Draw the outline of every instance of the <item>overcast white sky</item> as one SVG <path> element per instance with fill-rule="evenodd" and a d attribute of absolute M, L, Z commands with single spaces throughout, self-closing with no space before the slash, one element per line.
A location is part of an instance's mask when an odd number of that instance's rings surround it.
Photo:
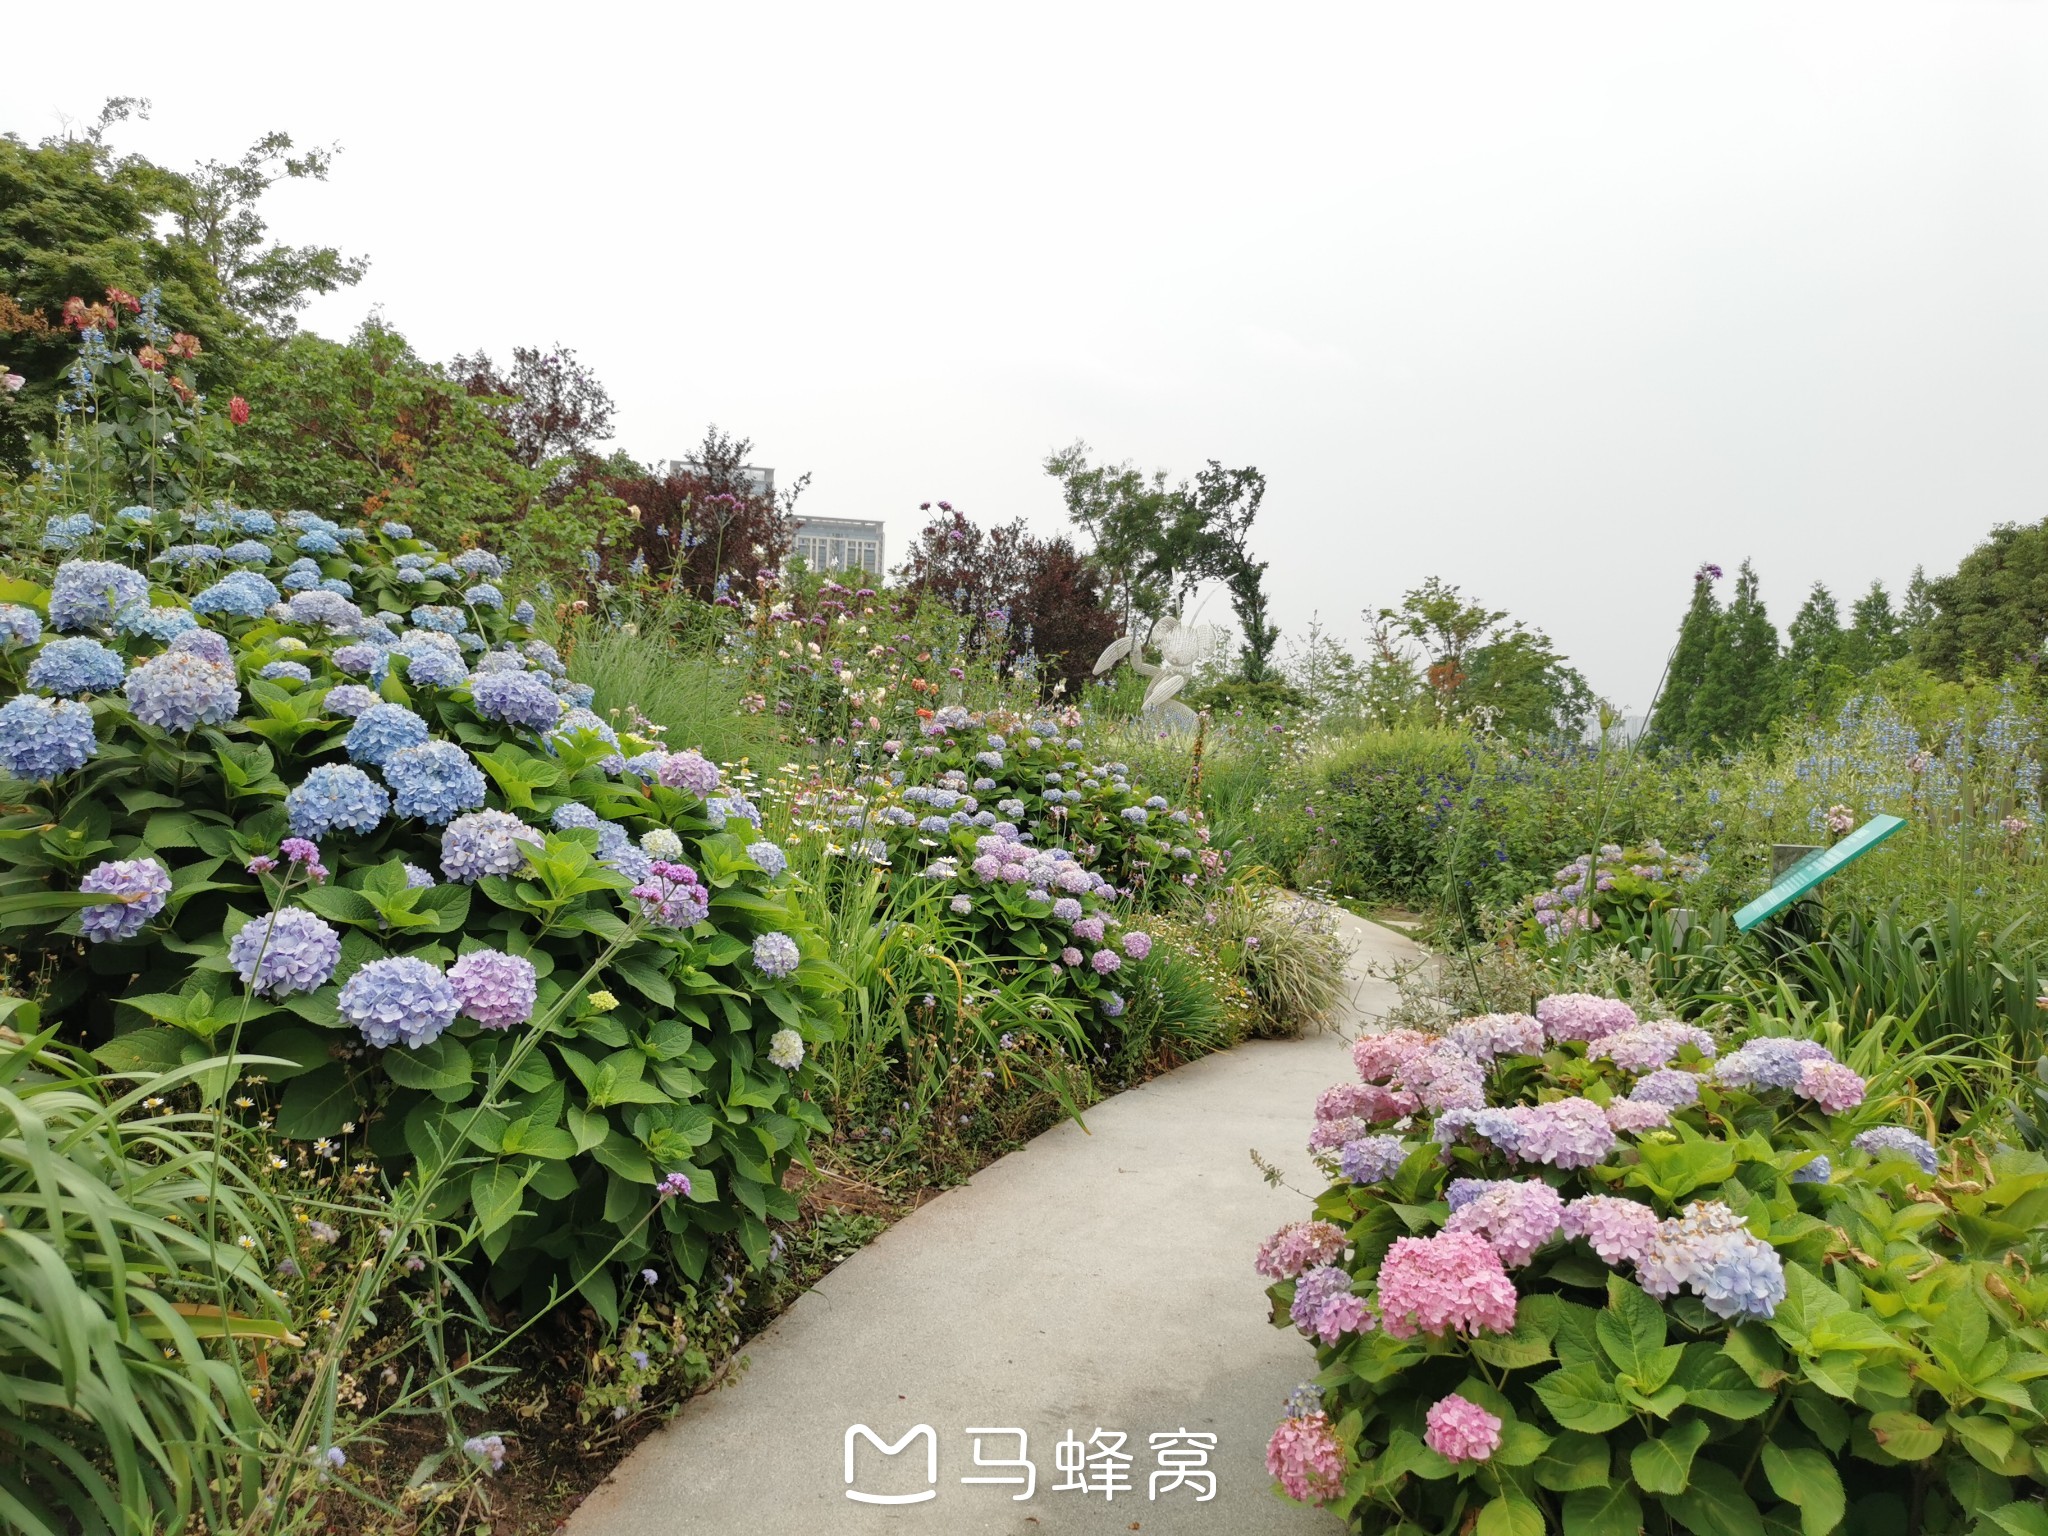
<path fill-rule="evenodd" d="M 1756 558 L 1781 628 L 1816 577 L 1844 592 L 1952 565 L 1994 522 L 2040 519 L 2048 460 L 2048 10 L 2035 3 L 1299 4 L 447 6 L 439 3 L 214 10 L 205 26 L 165 26 L 160 5 L 100 5 L 94 68 L 16 78 L 0 126 L 36 138 L 116 92 L 152 96 L 156 114 L 116 141 L 170 163 L 231 155 L 267 128 L 345 147 L 330 183 L 275 194 L 274 230 L 372 257 L 367 281 L 310 312 L 313 329 L 340 336 L 374 306 L 430 356 L 563 342 L 593 364 L 619 402 L 618 441 L 643 459 L 686 451 L 710 420 L 756 440 L 758 462 L 814 475 L 808 511 L 888 519 L 893 560 L 927 500 L 945 496 L 981 520 L 1063 520 L 1041 458 L 1079 436 L 1106 455 L 1190 474 L 1207 457 L 1260 466 L 1272 486 L 1256 541 L 1289 632 L 1315 614 L 1355 642 L 1360 614 L 1434 573 L 1549 630 L 1604 694 L 1639 711 L 1650 699 L 1696 564 Z M 78 34 L 52 13 L 50 46 Z"/>

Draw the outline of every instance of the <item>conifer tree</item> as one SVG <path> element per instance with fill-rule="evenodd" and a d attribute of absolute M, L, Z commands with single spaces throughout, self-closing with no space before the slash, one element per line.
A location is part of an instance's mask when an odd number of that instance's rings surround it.
<path fill-rule="evenodd" d="M 1783 687 L 1783 709 L 1807 715 L 1825 707 L 1848 674 L 1842 662 L 1847 638 L 1841 626 L 1837 604 L 1825 583 L 1815 582 L 1806 601 L 1788 627 L 1786 648 L 1780 674 Z"/>
<path fill-rule="evenodd" d="M 1681 621 L 1678 637 L 1644 738 L 1652 749 L 1692 750 L 1698 743 L 1689 723 L 1690 709 L 1704 679 L 1706 666 L 1713 649 L 1722 613 L 1712 585 L 1723 575 L 1720 566 L 1706 562 L 1695 573 L 1691 601 Z"/>
<path fill-rule="evenodd" d="M 1779 710 L 1780 637 L 1766 612 L 1752 564 L 1745 560 L 1739 571 L 1735 592 L 1719 624 L 1697 697 L 1688 712 L 1688 727 L 1697 745 L 1732 748 L 1766 731 Z"/>
<path fill-rule="evenodd" d="M 1869 590 L 1852 608 L 1850 626 L 1844 635 L 1842 661 L 1852 674 L 1862 676 L 1878 667 L 1903 658 L 1908 649 L 1904 626 L 1882 582 L 1874 581 Z"/>

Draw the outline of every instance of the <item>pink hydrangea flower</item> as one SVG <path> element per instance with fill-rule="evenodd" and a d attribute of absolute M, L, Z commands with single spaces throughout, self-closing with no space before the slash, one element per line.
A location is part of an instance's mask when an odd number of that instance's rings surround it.
<path fill-rule="evenodd" d="M 1254 1266 L 1259 1273 L 1275 1280 L 1296 1278 L 1309 1266 L 1328 1263 L 1341 1256 L 1347 1242 L 1344 1232 L 1328 1222 L 1308 1221 L 1289 1224 L 1260 1245 Z"/>
<path fill-rule="evenodd" d="M 1477 1109 L 1485 1104 L 1485 1087 L 1480 1063 L 1446 1040 L 1437 1040 L 1407 1056 L 1396 1077 L 1396 1086 L 1417 1096 L 1424 1108 L 1434 1113 L 1452 1109 Z"/>
<path fill-rule="evenodd" d="M 1712 1037 L 1704 1030 L 1672 1020 L 1661 1020 L 1642 1023 L 1616 1031 L 1597 1040 L 1588 1051 L 1589 1058 L 1610 1060 L 1623 1071 L 1636 1074 L 1646 1073 L 1668 1065 L 1687 1046 L 1693 1046 L 1703 1057 L 1713 1057 L 1716 1048 Z"/>
<path fill-rule="evenodd" d="M 1638 1100 L 1629 1098 L 1611 1101 L 1606 1108 L 1606 1117 L 1610 1126 L 1617 1132 L 1637 1132 L 1668 1127 L 1670 1123 L 1670 1107 L 1653 1100 Z"/>
<path fill-rule="evenodd" d="M 1327 1415 L 1320 1411 L 1283 1421 L 1269 1443 L 1265 1465 L 1291 1499 L 1320 1504 L 1341 1493 L 1347 1461 Z"/>
<path fill-rule="evenodd" d="M 1420 1100 L 1413 1094 L 1392 1091 L 1373 1084 L 1340 1084 L 1327 1089 L 1318 1099 L 1314 1113 L 1318 1121 L 1356 1120 L 1372 1124 L 1399 1120 L 1415 1113 L 1420 1106 Z"/>
<path fill-rule="evenodd" d="M 1808 1061 L 1803 1064 L 1794 1091 L 1798 1096 L 1813 1101 L 1827 1114 L 1840 1114 L 1859 1105 L 1864 1099 L 1867 1086 L 1864 1079 L 1851 1068 L 1834 1061 Z"/>
<path fill-rule="evenodd" d="M 1594 1195 L 1574 1200 L 1565 1206 L 1562 1219 L 1563 1230 L 1569 1237 L 1584 1238 L 1603 1261 L 1613 1267 L 1624 1262 L 1639 1263 L 1650 1251 L 1659 1233 L 1660 1221 L 1653 1208 L 1638 1202 L 1616 1197 Z"/>
<path fill-rule="evenodd" d="M 1542 1024 L 1530 1014 L 1513 1013 L 1484 1015 L 1462 1020 L 1445 1032 L 1444 1039 L 1483 1066 L 1491 1066 L 1495 1058 L 1502 1055 L 1541 1056 L 1546 1044 Z"/>
<path fill-rule="evenodd" d="M 1425 1444 L 1452 1462 L 1477 1462 L 1489 1459 L 1501 1442 L 1502 1419 L 1458 1394 L 1451 1394 L 1433 1405 L 1426 1413 Z"/>
<path fill-rule="evenodd" d="M 1444 1231 L 1428 1238 L 1397 1238 L 1382 1265 L 1378 1276 L 1378 1309 L 1388 1334 L 1405 1339 L 1420 1331 L 1439 1336 L 1452 1328 L 1466 1333 L 1481 1328 L 1508 1333 L 1514 1326 L 1518 1297 L 1497 1252 L 1486 1240 L 1472 1233 Z"/>
<path fill-rule="evenodd" d="M 1354 1064 L 1361 1080 L 1366 1083 L 1390 1084 L 1400 1073 L 1408 1058 L 1435 1043 L 1432 1036 L 1410 1029 L 1394 1029 L 1362 1036 L 1354 1042 L 1352 1049 Z"/>
<path fill-rule="evenodd" d="M 1625 1003 L 1615 999 L 1580 993 L 1554 994 L 1537 1003 L 1536 1017 L 1542 1022 L 1552 1042 L 1578 1041 L 1591 1042 L 1636 1025 L 1639 1021 L 1633 1010 Z"/>
<path fill-rule="evenodd" d="M 1533 1180 L 1492 1182 L 1483 1193 L 1461 1205 L 1450 1217 L 1443 1231 L 1475 1234 L 1488 1241 L 1504 1265 L 1526 1266 L 1538 1250 L 1558 1235 L 1565 1205 L 1556 1190 L 1542 1181 Z"/>

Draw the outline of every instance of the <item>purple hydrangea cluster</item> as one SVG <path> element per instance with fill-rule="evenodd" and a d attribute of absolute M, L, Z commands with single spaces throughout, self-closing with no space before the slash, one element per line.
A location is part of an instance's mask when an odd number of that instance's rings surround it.
<path fill-rule="evenodd" d="M 0 770 L 14 778 L 44 782 L 80 768 L 99 750 L 90 707 L 77 702 L 46 699 L 34 694 L 21 694 L 0 708 Z"/>
<path fill-rule="evenodd" d="M 639 901 L 643 915 L 658 926 L 685 930 L 704 920 L 709 911 L 709 893 L 689 866 L 662 861 L 651 861 L 647 879 L 633 887 L 631 893 Z"/>
<path fill-rule="evenodd" d="M 170 874 L 153 858 L 101 862 L 79 881 L 80 893 L 114 897 L 109 903 L 85 907 L 80 911 L 81 931 L 93 943 L 130 939 L 165 908 L 172 886 Z"/>
<path fill-rule="evenodd" d="M 448 823 L 442 837 L 441 870 L 448 879 L 470 885 L 483 878 L 514 874 L 524 866 L 527 848 L 538 848 L 545 842 L 541 834 L 509 813 L 496 810 L 483 810 L 457 817 Z"/>
<path fill-rule="evenodd" d="M 1621 1000 L 1580 993 L 1547 996 L 1536 1005 L 1536 1016 L 1545 1028 L 1550 1040 L 1555 1043 L 1572 1041 L 1591 1042 L 1636 1025 L 1639 1021 L 1633 1010 Z"/>
<path fill-rule="evenodd" d="M 1339 1165 L 1344 1179 L 1356 1184 L 1376 1184 L 1390 1178 L 1406 1160 L 1408 1149 L 1397 1135 L 1381 1134 L 1349 1140 L 1342 1145 L 1339 1155 Z"/>
<path fill-rule="evenodd" d="M 1688 1046 L 1704 1057 L 1713 1057 L 1716 1049 L 1712 1036 L 1700 1028 L 1669 1020 L 1641 1022 L 1595 1040 L 1588 1052 L 1589 1058 L 1611 1060 L 1619 1070 L 1634 1074 L 1648 1073 L 1667 1066 Z"/>
<path fill-rule="evenodd" d="M 197 655 L 223 668 L 230 668 L 233 662 L 232 653 L 225 637 L 213 631 L 195 627 L 176 634 L 168 644 L 167 651 Z"/>
<path fill-rule="evenodd" d="M 1593 1166 L 1611 1152 L 1617 1142 L 1603 1107 L 1585 1098 L 1578 1097 L 1504 1108 L 1457 1108 L 1438 1117 L 1434 1134 L 1446 1146 L 1468 1131 L 1515 1159 L 1569 1169 Z"/>
<path fill-rule="evenodd" d="M 1376 1324 L 1366 1299 L 1353 1294 L 1351 1276 L 1339 1266 L 1319 1265 L 1305 1270 L 1297 1281 L 1289 1316 L 1302 1334 L 1333 1346 L 1343 1334 L 1369 1332 Z"/>
<path fill-rule="evenodd" d="M 141 573 L 117 562 L 69 560 L 61 564 L 53 579 L 48 606 L 50 627 L 61 633 L 107 629 L 122 609 L 132 604 L 148 604 L 149 580 Z"/>
<path fill-rule="evenodd" d="M 1498 1056 L 1541 1056 L 1546 1044 L 1542 1024 L 1530 1014 L 1511 1013 L 1484 1015 L 1463 1019 L 1444 1032 L 1444 1039 L 1483 1067 L 1490 1067 Z"/>
<path fill-rule="evenodd" d="M 462 1014 L 486 1028 L 503 1029 L 525 1023 L 532 1017 L 537 997 L 537 973 L 532 963 L 525 958 L 482 948 L 461 955 L 446 974 Z"/>
<path fill-rule="evenodd" d="M 1585 1239 L 1597 1255 L 1611 1267 L 1626 1262 L 1640 1264 L 1649 1253 L 1659 1233 L 1660 1221 L 1652 1207 L 1632 1200 L 1602 1195 L 1588 1195 L 1566 1204 L 1560 1224 L 1566 1236 Z"/>
<path fill-rule="evenodd" d="M 1090 956 L 1089 963 L 1092 969 L 1099 975 L 1108 975 L 1118 970 L 1122 964 L 1121 957 L 1113 950 L 1105 948 L 1096 951 Z"/>
<path fill-rule="evenodd" d="M 1819 1044 L 1808 1041 L 1770 1037 L 1752 1040 L 1722 1059 L 1714 1068 L 1713 1079 L 1720 1084 L 1754 1091 L 1796 1088 L 1808 1062 L 1833 1062 L 1833 1055 Z"/>
<path fill-rule="evenodd" d="M 1692 1290 L 1716 1316 L 1726 1319 L 1739 1316 L 1768 1320 L 1787 1293 L 1783 1264 L 1772 1245 L 1754 1235 L 1736 1212 L 1721 1202 L 1691 1202 L 1680 1216 L 1663 1221 L 1649 1253 L 1637 1262 L 1637 1275 L 1646 1293 L 1661 1298 L 1675 1294 L 1682 1287 Z"/>
<path fill-rule="evenodd" d="M 1687 1107 L 1699 1100 L 1699 1078 L 1690 1072 L 1664 1068 L 1649 1073 L 1638 1080 L 1629 1096 L 1633 1101 L 1660 1104 L 1673 1109 Z"/>
<path fill-rule="evenodd" d="M 414 816 L 432 825 L 444 825 L 462 812 L 483 806 L 487 787 L 482 773 L 459 746 L 446 741 L 432 741 L 395 751 L 382 764 L 383 775 L 394 794 L 394 807 L 400 816 Z"/>
<path fill-rule="evenodd" d="M 1121 941 L 1125 954 L 1134 961 L 1143 961 L 1148 957 L 1152 948 L 1152 941 L 1150 935 L 1140 930 L 1130 930 L 1123 934 Z"/>
<path fill-rule="evenodd" d="M 329 689 L 322 699 L 322 711 L 328 715 L 354 719 L 381 704 L 380 696 L 370 689 L 356 684 L 343 684 Z"/>
<path fill-rule="evenodd" d="M 461 1006 L 449 979 L 438 968 L 410 956 L 371 961 L 356 971 L 342 989 L 337 1002 L 341 1016 L 356 1027 L 370 1046 L 387 1047 L 402 1044 L 413 1049 L 434 1041 L 453 1021 Z"/>
<path fill-rule="evenodd" d="M 141 723 L 176 733 L 188 732 L 201 724 L 225 724 L 234 718 L 241 702 L 234 671 L 189 650 L 171 649 L 135 667 L 126 678 L 124 689 L 135 718 Z"/>
<path fill-rule="evenodd" d="M 1932 1176 L 1939 1170 L 1939 1156 L 1935 1148 L 1925 1139 L 1902 1127 L 1888 1126 L 1865 1131 L 1851 1141 L 1852 1148 L 1875 1159 L 1902 1158 L 1912 1162 L 1925 1174 Z"/>
<path fill-rule="evenodd" d="M 243 982 L 260 995 L 279 998 L 293 993 L 309 993 L 328 983 L 341 959 L 340 938 L 332 927 L 311 912 L 291 906 L 257 918 L 244 925 L 229 942 L 228 958 Z"/>
<path fill-rule="evenodd" d="M 389 669 L 389 648 L 366 641 L 342 646 L 333 651 L 331 658 L 335 666 L 349 675 L 367 677 L 381 684 Z"/>
<path fill-rule="evenodd" d="M 285 805 L 291 832 L 299 838 L 318 839 L 335 830 L 368 833 L 380 826 L 390 808 L 390 795 L 361 769 L 346 765 L 323 765 L 310 770 L 305 779 L 286 796 Z"/>
<path fill-rule="evenodd" d="M 721 779 L 718 767 L 693 749 L 679 752 L 669 753 L 663 759 L 657 771 L 659 782 L 668 787 L 684 790 L 706 798 L 718 789 Z"/>
<path fill-rule="evenodd" d="M 472 674 L 470 682 L 471 698 L 477 713 L 486 719 L 532 730 L 544 731 L 554 726 L 563 712 L 562 702 L 548 682 L 536 674 L 519 671 Z"/>
<path fill-rule="evenodd" d="M 119 688 L 128 670 L 122 658 L 99 641 L 88 637 L 57 638 L 44 645 L 29 666 L 26 679 L 29 688 L 69 698 Z"/>
<path fill-rule="evenodd" d="M 1527 1265 L 1538 1250 L 1558 1235 L 1565 1207 L 1556 1189 L 1540 1180 L 1491 1181 L 1488 1188 L 1463 1203 L 1450 1217 L 1443 1230 L 1449 1232 L 1472 1233 L 1486 1240 L 1507 1266 Z"/>
<path fill-rule="evenodd" d="M 341 634 L 352 634 L 361 629 L 364 623 L 364 615 L 358 606 L 338 593 L 323 588 L 296 593 L 286 601 L 284 617 L 291 623 L 309 626 L 321 626 Z"/>
<path fill-rule="evenodd" d="M 799 965 L 801 957 L 795 940 L 787 933 L 769 932 L 756 936 L 752 948 L 753 964 L 763 975 L 771 979 L 779 979 L 792 973 Z"/>

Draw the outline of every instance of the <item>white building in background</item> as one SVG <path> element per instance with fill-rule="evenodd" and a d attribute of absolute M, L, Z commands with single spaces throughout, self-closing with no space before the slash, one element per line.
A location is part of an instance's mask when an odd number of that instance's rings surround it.
<path fill-rule="evenodd" d="M 802 518 L 798 524 L 792 554 L 803 558 L 810 569 L 840 573 L 859 570 L 879 578 L 885 570 L 884 524 L 878 520 L 827 518 Z"/>

